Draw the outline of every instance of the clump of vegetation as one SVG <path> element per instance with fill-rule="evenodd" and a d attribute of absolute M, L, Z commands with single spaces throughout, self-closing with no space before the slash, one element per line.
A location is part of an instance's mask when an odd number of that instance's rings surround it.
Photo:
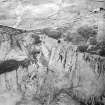
<path fill-rule="evenodd" d="M 97 27 L 90 27 L 86 25 L 87 26 L 82 26 L 77 29 L 77 33 L 82 36 L 85 40 L 86 41 L 87 41 L 89 37 L 96 37 L 97 33 Z"/>
<path fill-rule="evenodd" d="M 62 34 L 61 30 L 53 29 L 49 28 L 45 28 L 44 30 L 43 28 L 44 34 L 45 34 L 49 37 L 56 39 L 57 39 L 61 38 Z"/>
<path fill-rule="evenodd" d="M 87 45 L 96 45 L 97 43 L 97 42 L 96 38 L 92 37 L 90 37 L 87 41 Z"/>
<path fill-rule="evenodd" d="M 35 44 L 36 45 L 41 43 L 41 40 L 39 36 L 37 35 L 32 35 L 32 37 L 34 40 L 33 44 Z"/>
<path fill-rule="evenodd" d="M 83 38 L 85 43 L 82 43 L 78 48 L 79 51 L 82 52 L 87 52 L 92 53 L 96 51 L 96 47 L 98 43 L 96 37 L 97 37 L 98 27 L 96 26 L 92 26 L 84 25 L 86 26 L 82 26 L 77 29 L 77 33 Z"/>
<path fill-rule="evenodd" d="M 64 41 L 72 42 L 73 38 L 73 35 L 69 32 L 67 32 L 64 36 Z"/>
<path fill-rule="evenodd" d="M 89 46 L 78 46 L 78 49 L 76 49 L 80 52 L 86 52 L 88 47 Z"/>
<path fill-rule="evenodd" d="M 105 56 L 105 41 L 104 41 L 97 43 L 96 48 L 96 54 L 100 55 L 101 56 Z"/>
<path fill-rule="evenodd" d="M 68 42 L 72 42 L 73 44 L 77 44 L 78 45 L 84 42 L 84 40 L 81 36 L 76 33 L 67 32 L 65 36 L 64 35 L 64 40 Z"/>

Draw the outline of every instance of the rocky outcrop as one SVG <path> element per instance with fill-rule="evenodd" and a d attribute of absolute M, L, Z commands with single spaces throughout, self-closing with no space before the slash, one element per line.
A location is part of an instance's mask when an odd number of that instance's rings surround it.
<path fill-rule="evenodd" d="M 3 42 L 1 39 L 1 47 L 0 51 L 1 55 L 3 55 L 0 59 L 1 60 L 0 67 L 1 72 L 0 79 L 0 92 L 6 92 L 4 91 L 15 92 L 19 92 L 23 95 L 21 100 L 20 97 L 16 105 L 32 105 L 36 103 L 40 105 L 44 104 L 45 105 L 54 105 L 58 104 L 61 105 L 62 103 L 65 105 L 69 105 L 66 103 L 69 103 L 73 105 L 78 105 L 82 103 L 93 103 L 99 102 L 100 98 L 104 95 L 105 80 L 104 71 L 105 62 L 105 58 L 98 55 L 88 53 L 84 52 L 79 52 L 77 46 L 67 42 L 67 44 L 65 41 L 61 41 L 61 43 L 58 43 L 56 39 L 48 38 L 50 37 L 43 35 L 44 36 L 40 36 L 44 38 L 39 38 L 39 36 L 33 31 L 25 31 L 24 33 L 18 34 L 17 35 L 13 40 L 14 41 L 14 45 L 12 48 L 10 43 L 11 39 L 7 40 L 7 36 Z M 16 45 L 16 39 L 19 43 L 20 47 Z M 35 39 L 39 39 L 39 42 L 38 40 Z M 37 42 L 38 41 L 38 43 L 34 43 Z M 10 59 L 12 58 L 13 60 Z"/>
<path fill-rule="evenodd" d="M 50 62 L 49 67 L 54 70 L 55 73 L 57 71 L 59 75 L 58 74 L 58 78 L 61 80 L 56 83 L 55 84 L 60 88 L 69 88 L 73 89 L 74 93 L 78 97 L 84 99 L 88 99 L 92 96 L 96 96 L 97 97 L 102 95 L 104 91 L 104 61 L 105 63 L 104 58 L 100 57 L 101 56 L 94 55 L 87 53 L 81 53 L 77 51 L 76 52 L 75 46 L 68 46 L 63 48 L 63 47 L 56 49 L 53 51 L 54 55 L 52 53 L 52 60 Z M 59 51 L 60 49 L 60 53 Z"/>

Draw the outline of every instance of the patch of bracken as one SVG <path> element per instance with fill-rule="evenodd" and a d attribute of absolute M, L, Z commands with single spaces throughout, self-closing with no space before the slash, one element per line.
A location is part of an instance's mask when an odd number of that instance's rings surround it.
<path fill-rule="evenodd" d="M 71 42 L 73 43 L 71 44 L 80 45 L 84 43 L 84 41 L 83 37 L 76 33 L 68 32 L 66 32 L 64 37 L 64 41 Z"/>
<path fill-rule="evenodd" d="M 96 37 L 98 30 L 96 28 L 88 26 L 89 25 L 84 25 L 86 26 L 82 26 L 77 29 L 77 33 L 80 35 L 87 41 L 89 37 Z"/>
<path fill-rule="evenodd" d="M 101 41 L 103 42 L 98 42 L 94 48 L 94 52 L 96 54 L 104 57 L 105 55 L 105 41 Z M 93 51 L 90 50 L 90 53 L 92 53 Z"/>
<path fill-rule="evenodd" d="M 89 46 L 84 46 L 86 45 L 82 46 L 78 46 L 77 51 L 82 52 L 86 52 L 88 47 Z"/>
<path fill-rule="evenodd" d="M 105 41 L 100 42 L 96 42 L 96 41 L 92 39 L 93 40 L 88 40 L 90 41 L 88 44 L 88 41 L 86 45 L 79 45 L 77 50 L 80 52 L 84 52 L 97 55 L 104 57 L 105 57 Z"/>
<path fill-rule="evenodd" d="M 39 36 L 37 35 L 32 35 L 32 37 L 34 40 L 33 44 L 36 44 L 34 45 L 39 44 L 41 43 L 41 40 Z"/>
<path fill-rule="evenodd" d="M 87 44 L 90 45 L 97 45 L 97 41 L 95 37 L 89 37 L 87 41 Z"/>

